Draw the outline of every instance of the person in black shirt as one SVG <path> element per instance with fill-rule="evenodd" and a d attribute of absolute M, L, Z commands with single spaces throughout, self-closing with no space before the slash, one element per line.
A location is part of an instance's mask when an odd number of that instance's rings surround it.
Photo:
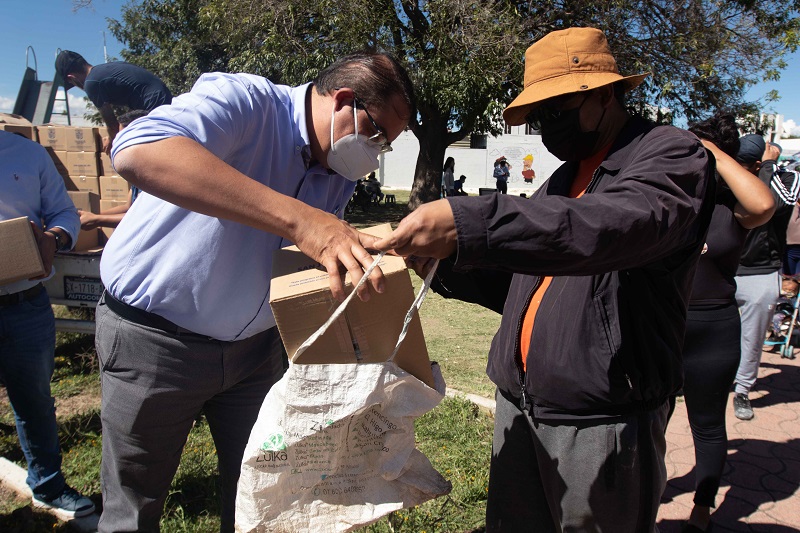
<path fill-rule="evenodd" d="M 715 500 L 727 454 L 727 440 L 725 414 L 728 397 L 740 360 L 740 318 L 735 296 L 736 286 L 735 278 L 740 256 L 748 231 L 767 222 L 774 212 L 775 205 L 769 187 L 733 159 L 739 151 L 739 138 L 735 117 L 728 115 L 718 114 L 689 128 L 715 157 L 718 182 L 715 205 L 705 244 L 698 264 L 688 308 L 687 327 L 682 355 L 684 374 L 683 391 L 695 448 L 696 462 L 694 507 L 682 533 L 702 532 L 709 529 L 711 508 L 715 506 Z"/>
<path fill-rule="evenodd" d="M 161 105 L 172 103 L 172 94 L 163 81 L 154 74 L 143 68 L 126 62 L 111 62 L 95 66 L 88 63 L 81 55 L 71 51 L 65 50 L 58 55 L 55 64 L 56 70 L 63 80 L 67 90 L 73 86 L 83 89 L 89 98 L 99 110 L 108 129 L 109 136 L 103 139 L 103 150 L 109 154 L 113 141 L 120 128 L 113 109 L 114 105 L 127 107 L 132 110 L 143 110 L 149 112 Z"/>
<path fill-rule="evenodd" d="M 461 175 L 458 180 L 455 180 L 453 188 L 453 196 L 467 196 L 468 194 L 463 189 L 464 182 L 467 178 L 463 175 Z"/>

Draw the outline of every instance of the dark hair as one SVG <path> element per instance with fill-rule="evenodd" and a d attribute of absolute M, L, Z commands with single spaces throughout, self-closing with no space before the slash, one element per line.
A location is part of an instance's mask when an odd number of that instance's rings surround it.
<path fill-rule="evenodd" d="M 65 49 L 64 51 L 60 52 L 56 59 L 55 66 L 56 70 L 64 80 L 68 74 L 80 73 L 89 65 L 83 57 L 79 54 Z"/>
<path fill-rule="evenodd" d="M 443 169 L 443 171 L 448 169 L 449 168 L 454 169 L 454 158 L 452 157 L 448 157 L 445 161 Z"/>
<path fill-rule="evenodd" d="M 148 115 L 149 111 L 139 109 L 135 109 L 120 115 L 117 119 L 121 127 L 125 127 L 132 122 L 137 119 Z"/>
<path fill-rule="evenodd" d="M 339 59 L 321 71 L 314 82 L 318 94 L 323 95 L 344 87 L 352 88 L 359 99 L 366 105 L 377 107 L 384 105 L 395 95 L 401 96 L 409 109 L 409 117 L 414 117 L 416 113 L 416 102 L 412 83 L 406 70 L 393 58 L 387 54 L 364 52 L 346 56 Z"/>
<path fill-rule="evenodd" d="M 719 111 L 707 119 L 690 125 L 688 130 L 693 133 L 699 138 L 713 142 L 718 148 L 731 157 L 736 158 L 740 146 L 738 126 L 733 115 L 726 112 Z"/>

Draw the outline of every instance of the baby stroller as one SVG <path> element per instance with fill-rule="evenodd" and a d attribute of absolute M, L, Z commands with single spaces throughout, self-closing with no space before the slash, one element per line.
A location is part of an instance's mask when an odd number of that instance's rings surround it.
<path fill-rule="evenodd" d="M 797 294 L 787 295 L 782 295 L 777 302 L 774 316 L 764 344 L 768 351 L 772 352 L 779 351 L 782 358 L 795 359 L 794 348 L 800 346 L 800 323 L 798 323 L 798 312 L 800 308 L 800 290 Z"/>

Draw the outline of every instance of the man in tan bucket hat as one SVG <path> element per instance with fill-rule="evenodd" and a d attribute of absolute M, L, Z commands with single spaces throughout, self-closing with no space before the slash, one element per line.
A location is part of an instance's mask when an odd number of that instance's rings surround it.
<path fill-rule="evenodd" d="M 418 273 L 425 273 L 434 258 L 441 259 L 433 289 L 444 296 L 481 304 L 502 314 L 502 322 L 490 349 L 487 373 L 497 387 L 495 425 L 487 507 L 486 532 L 548 532 L 573 531 L 654 532 L 659 500 L 666 482 L 664 458 L 668 399 L 682 386 L 681 353 L 691 283 L 713 209 L 714 195 L 713 164 L 697 139 L 688 132 L 630 117 L 621 100 L 626 90 L 639 84 L 645 75 L 621 77 L 602 31 L 589 28 L 573 28 L 548 34 L 526 52 L 525 89 L 503 113 L 511 125 L 528 122 L 541 132 L 546 148 L 565 162 L 529 199 L 506 195 L 449 198 L 423 205 L 401 222 L 392 235 L 374 245 L 403 254 Z"/>

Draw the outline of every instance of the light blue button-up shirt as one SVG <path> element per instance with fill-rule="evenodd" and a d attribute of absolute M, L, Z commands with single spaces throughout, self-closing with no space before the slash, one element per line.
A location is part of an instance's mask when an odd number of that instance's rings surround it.
<path fill-rule="evenodd" d="M 107 290 L 113 297 L 134 307 L 157 314 L 188 330 L 224 341 L 244 339 L 274 326 L 275 322 L 268 302 L 273 251 L 291 244 L 280 237 L 234 222 L 207 216 L 176 206 L 143 191 L 121 222 L 106 246 L 101 262 L 101 276 Z M 112 157 L 129 146 L 180 136 L 191 138 L 237 170 L 278 192 L 302 201 L 309 205 L 341 216 L 356 184 L 318 165 L 307 168 L 310 157 L 305 100 L 310 84 L 294 88 L 276 85 L 261 77 L 244 74 L 211 73 L 202 75 L 191 91 L 130 124 L 115 138 Z"/>
<path fill-rule="evenodd" d="M 80 221 L 75 206 L 67 194 L 63 179 L 58 172 L 51 158 L 42 146 L 16 134 L 0 131 L 0 220 L 27 217 L 41 228 L 43 220 L 46 228 L 59 227 L 70 235 L 73 245 L 76 241 L 80 226 Z M 44 280 L 21 280 L 14 283 L 0 287 L 0 294 L 11 294 L 23 291 L 34 286 Z M 50 276 L 55 273 L 51 269 Z M 4 253 L 0 247 L 0 253 Z"/>

